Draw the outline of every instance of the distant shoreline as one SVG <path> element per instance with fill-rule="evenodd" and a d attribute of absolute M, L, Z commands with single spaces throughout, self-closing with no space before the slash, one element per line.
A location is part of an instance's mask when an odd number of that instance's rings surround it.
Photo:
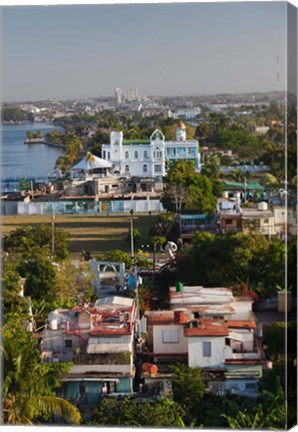
<path fill-rule="evenodd" d="M 1 121 L 1 126 L 18 125 L 25 125 L 36 124 L 36 123 L 53 125 L 53 123 L 49 121 L 35 122 L 37 121 L 31 122 L 33 121 Z"/>
<path fill-rule="evenodd" d="M 45 140 L 37 138 L 32 138 L 34 139 L 26 139 L 24 142 L 24 144 L 42 144 L 54 147 L 63 148 L 61 149 L 66 149 L 66 147 L 64 144 L 60 143 L 49 142 Z"/>

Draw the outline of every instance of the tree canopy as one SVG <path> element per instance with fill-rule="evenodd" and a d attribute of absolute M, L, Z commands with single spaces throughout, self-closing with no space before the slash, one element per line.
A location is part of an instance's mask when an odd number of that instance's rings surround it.
<path fill-rule="evenodd" d="M 264 297 L 272 295 L 276 293 L 276 285 L 284 283 L 285 248 L 284 243 L 279 239 L 274 239 L 270 240 L 260 234 L 236 234 L 224 236 L 215 236 L 209 233 L 196 232 L 190 248 L 184 252 L 179 262 L 179 277 L 186 282 L 194 285 L 199 284 L 205 286 L 230 286 L 236 283 L 243 282 L 248 283 L 250 287 L 256 289 L 260 295 Z"/>
<path fill-rule="evenodd" d="M 200 213 L 212 214 L 210 213 L 215 210 L 216 204 L 216 198 L 213 192 L 213 184 L 211 179 L 204 175 L 195 172 L 195 165 L 193 161 L 179 160 L 169 169 L 164 181 L 165 184 L 163 197 L 160 199 L 165 209 L 169 211 L 190 210 L 195 210 Z"/>
<path fill-rule="evenodd" d="M 29 425 L 39 423 L 48 422 L 49 416 L 54 415 L 60 418 L 60 420 L 68 422 L 72 424 L 79 424 L 81 420 L 81 416 L 77 408 L 67 401 L 63 399 L 56 397 L 55 391 L 60 385 L 60 379 L 69 369 L 70 364 L 42 364 L 40 352 L 36 348 L 36 342 L 32 339 L 30 334 L 24 331 L 22 324 L 18 316 L 14 316 L 14 318 L 4 325 L 3 332 L 3 367 L 4 377 L 2 398 L 3 396 L 3 409 L 4 423 L 18 425 Z"/>
<path fill-rule="evenodd" d="M 136 400 L 126 396 L 123 400 L 118 400 L 115 398 L 104 398 L 101 402 L 96 412 L 91 419 L 89 425 L 115 426 L 146 427 L 183 427 L 184 425 L 182 419 L 183 411 L 180 405 L 171 400 L 162 398 L 157 400 L 138 402 Z"/>

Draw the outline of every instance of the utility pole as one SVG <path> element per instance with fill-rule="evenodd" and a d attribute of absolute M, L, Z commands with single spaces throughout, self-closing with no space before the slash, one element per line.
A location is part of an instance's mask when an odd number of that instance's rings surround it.
<path fill-rule="evenodd" d="M 55 220 L 54 205 L 54 201 L 52 201 L 52 223 L 51 221 L 52 229 L 52 254 L 54 257 L 55 247 Z"/>
<path fill-rule="evenodd" d="M 247 188 L 246 177 L 244 177 L 244 206 L 246 203 L 246 192 Z"/>
<path fill-rule="evenodd" d="M 135 282 L 136 298 L 136 329 L 137 339 L 141 338 L 140 317 L 139 298 L 139 292 L 138 290 L 140 281 L 139 279 L 137 266 L 135 266 L 134 269 Z"/>
<path fill-rule="evenodd" d="M 131 216 L 130 220 L 130 224 L 131 240 L 131 258 L 133 262 L 134 259 L 134 245 L 133 228 L 133 209 L 131 209 L 130 212 Z"/>

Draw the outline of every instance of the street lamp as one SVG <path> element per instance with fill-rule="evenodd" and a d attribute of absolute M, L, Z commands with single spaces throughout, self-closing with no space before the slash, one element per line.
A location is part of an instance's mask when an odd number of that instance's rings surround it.
<path fill-rule="evenodd" d="M 130 221 L 131 240 L 131 259 L 134 260 L 134 245 L 133 228 L 133 209 L 131 209 L 130 212 L 131 216 Z"/>
<path fill-rule="evenodd" d="M 55 248 L 55 220 L 54 203 L 54 199 L 52 202 L 52 219 L 51 223 L 52 227 L 52 248 L 51 248 L 53 256 L 54 256 Z"/>

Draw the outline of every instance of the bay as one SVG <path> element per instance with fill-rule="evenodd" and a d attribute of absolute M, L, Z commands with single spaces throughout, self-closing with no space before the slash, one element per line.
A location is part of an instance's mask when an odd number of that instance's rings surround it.
<path fill-rule="evenodd" d="M 63 154 L 63 149 L 52 147 L 42 144 L 24 144 L 26 137 L 26 133 L 30 130 L 35 132 L 40 129 L 44 135 L 55 129 L 62 130 L 59 127 L 44 123 L 29 123 L 31 124 L 5 125 L 1 126 L 1 178 L 38 177 L 46 177 L 53 174 L 56 161 L 59 156 Z"/>

